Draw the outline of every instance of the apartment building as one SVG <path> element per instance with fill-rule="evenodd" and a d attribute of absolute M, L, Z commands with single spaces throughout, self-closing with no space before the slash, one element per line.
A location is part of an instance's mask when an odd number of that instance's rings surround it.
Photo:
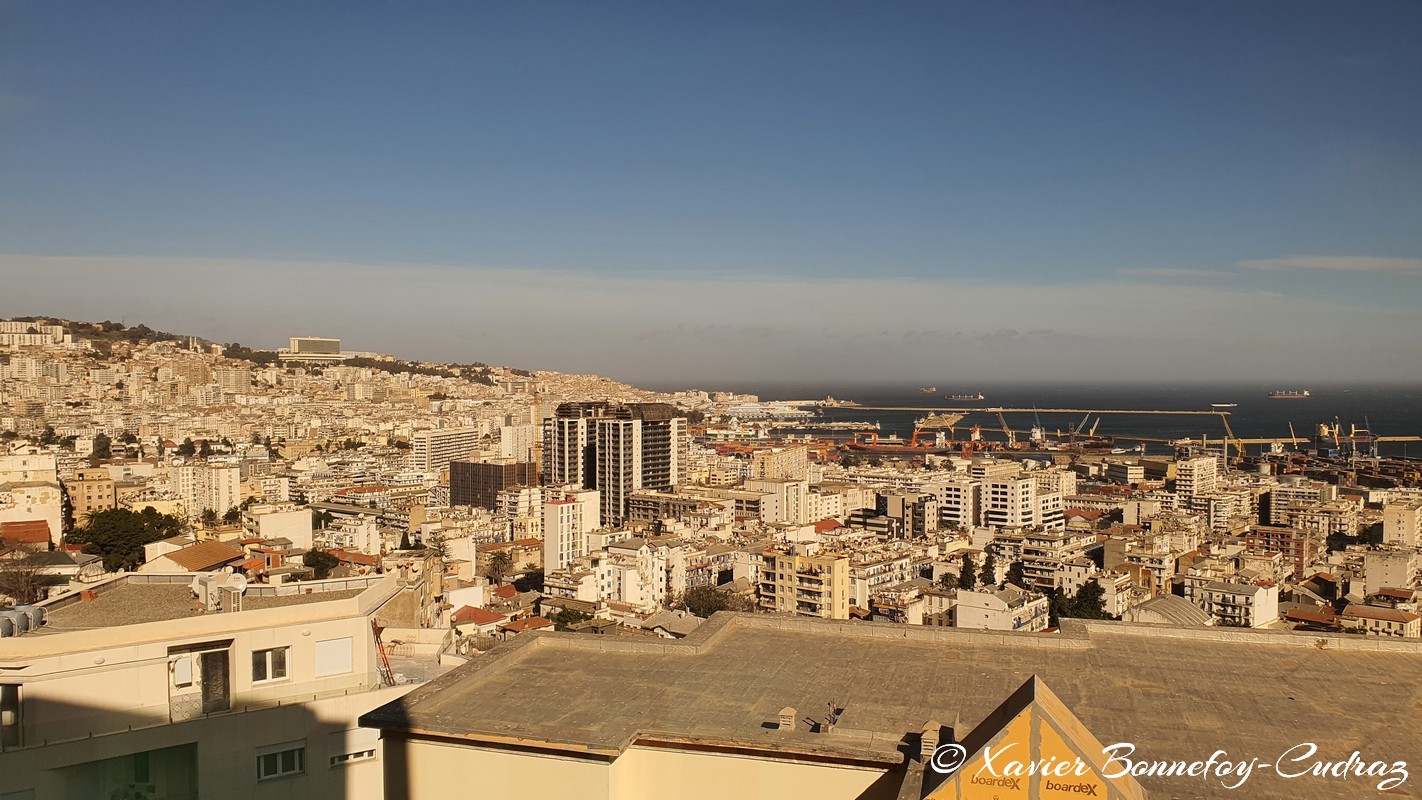
<path fill-rule="evenodd" d="M 474 426 L 454 428 L 416 430 L 411 437 L 410 468 L 420 472 L 437 473 L 447 468 L 452 461 L 468 459 L 479 447 L 482 431 Z"/>
<path fill-rule="evenodd" d="M 1422 500 L 1398 500 L 1386 503 L 1383 508 L 1382 518 L 1384 543 L 1409 548 L 1415 548 L 1422 544 Z"/>
<path fill-rule="evenodd" d="M 1266 585 L 1251 585 L 1223 582 L 1209 582 L 1200 587 L 1196 604 L 1219 625 L 1234 627 L 1255 628 L 1267 627 L 1279 619 L 1278 606 L 1279 587 L 1271 582 Z"/>
<path fill-rule="evenodd" d="M 188 517 L 198 517 L 205 511 L 212 511 L 220 515 L 232 508 L 238 507 L 241 502 L 240 467 L 218 464 L 197 464 L 178 467 L 176 475 L 176 487 L 180 502 Z"/>
<path fill-rule="evenodd" d="M 358 728 L 357 716 L 405 693 L 411 686 L 388 688 L 379 671 L 370 618 L 398 590 L 393 577 L 303 583 L 299 587 L 252 586 L 238 593 L 215 585 L 215 596 L 193 601 L 192 575 L 126 575 L 39 605 L 46 623 L 35 632 L 0 639 L 0 697 L 5 721 L 0 743 L 0 797 L 87 800 L 95 798 L 164 798 L 168 800 L 275 798 L 323 800 L 381 800 L 381 743 L 373 731 Z"/>
<path fill-rule="evenodd" d="M 544 568 L 549 571 L 566 568 L 572 561 L 588 554 L 588 534 L 599 527 L 599 513 L 600 503 L 599 492 L 592 490 L 570 490 L 557 493 L 553 499 L 545 498 L 542 505 L 543 518 L 542 523 L 544 547 Z"/>
<path fill-rule="evenodd" d="M 471 462 L 460 460 L 451 461 L 449 465 L 450 489 L 450 504 L 461 506 L 473 506 L 492 510 L 496 508 L 499 493 L 509 488 L 538 486 L 537 465 L 527 461 L 519 461 L 513 458 L 497 458 Z"/>
<path fill-rule="evenodd" d="M 686 417 L 674 407 L 663 403 L 612 404 L 599 402 L 561 403 L 545 428 L 544 458 L 546 482 L 599 490 L 601 498 L 601 522 L 605 525 L 621 525 L 628 519 L 628 504 L 633 494 L 643 490 L 668 490 L 683 482 L 687 441 Z"/>
<path fill-rule="evenodd" d="M 983 486 L 983 518 L 986 525 L 999 528 L 1020 527 L 1038 527 L 1050 529 L 1060 529 L 1065 527 L 1063 496 L 1060 492 L 1048 492 L 1039 490 L 1036 480 L 1028 476 L 988 479 Z"/>
<path fill-rule="evenodd" d="M 1047 629 L 1049 621 L 1049 600 L 1044 596 L 1009 584 L 1006 588 L 992 592 L 959 590 L 954 608 L 954 627 L 980 630 L 1036 632 Z"/>
<path fill-rule="evenodd" d="M 850 595 L 849 578 L 850 557 L 842 554 L 820 554 L 814 545 L 796 545 L 786 550 L 765 550 L 760 568 L 758 588 L 759 606 L 763 611 L 789 613 L 803 616 L 845 620 L 849 618 Z"/>

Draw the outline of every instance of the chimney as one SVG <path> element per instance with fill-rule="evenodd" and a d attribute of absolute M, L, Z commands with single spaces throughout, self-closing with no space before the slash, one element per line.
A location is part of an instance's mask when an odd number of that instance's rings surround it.
<path fill-rule="evenodd" d="M 938 746 L 942 725 L 934 719 L 924 724 L 921 735 L 920 757 L 926 761 L 931 760 Z"/>
<path fill-rule="evenodd" d="M 793 707 L 783 707 L 778 714 L 778 730 L 794 730 L 797 712 Z"/>

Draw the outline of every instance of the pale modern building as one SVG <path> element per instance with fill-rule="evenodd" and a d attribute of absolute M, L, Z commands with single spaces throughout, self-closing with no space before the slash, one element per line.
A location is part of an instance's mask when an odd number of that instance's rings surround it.
<path fill-rule="evenodd" d="M 542 505 L 543 520 L 542 524 L 544 547 L 544 568 L 548 571 L 565 568 L 574 560 L 588 554 L 588 534 L 599 527 L 599 514 L 600 500 L 598 491 L 570 489 L 566 491 L 548 492 L 555 495 L 554 499 L 548 499 L 546 495 Z"/>
<path fill-rule="evenodd" d="M 1065 528 L 1063 496 L 1060 492 L 1041 491 L 1033 478 L 1025 476 L 1018 477 L 993 479 L 986 481 L 983 490 L 983 516 L 985 524 L 996 528 L 1015 527 L 1040 527 L 1050 529 Z"/>
<path fill-rule="evenodd" d="M 437 473 L 447 468 L 452 461 L 469 459 L 479 446 L 481 437 L 481 429 L 472 427 L 417 430 L 411 436 L 410 468 L 422 472 Z"/>
<path fill-rule="evenodd" d="M 394 577 L 303 583 L 299 587 L 251 586 L 240 592 L 222 587 L 226 575 L 214 574 L 210 596 L 193 601 L 192 576 L 134 575 L 113 579 L 42 604 L 45 624 L 35 632 L 0 638 L 0 796 L 10 800 L 93 800 L 97 798 L 163 798 L 167 800 L 216 800 L 276 797 L 316 800 L 382 800 L 382 745 L 374 731 L 358 727 L 358 716 L 405 693 L 412 685 L 387 688 L 380 674 L 370 619 L 398 590 Z"/>
<path fill-rule="evenodd" d="M 1400 500 L 1387 503 L 1383 509 L 1383 539 L 1385 544 L 1395 545 L 1407 548 L 1415 548 L 1422 544 L 1422 501 L 1414 500 Z"/>
<path fill-rule="evenodd" d="M 221 515 L 233 508 L 239 507 L 241 502 L 241 488 L 240 467 L 214 464 L 183 465 L 177 469 L 177 491 L 185 513 L 190 517 L 198 517 L 209 510 Z"/>
<path fill-rule="evenodd" d="M 1176 463 L 1175 492 L 1178 498 L 1194 498 L 1195 496 L 1213 493 L 1217 489 L 1218 471 L 1218 460 L 1212 456 L 1199 456 L 1180 460 Z M 1189 505 L 1183 499 L 1181 505 Z"/>

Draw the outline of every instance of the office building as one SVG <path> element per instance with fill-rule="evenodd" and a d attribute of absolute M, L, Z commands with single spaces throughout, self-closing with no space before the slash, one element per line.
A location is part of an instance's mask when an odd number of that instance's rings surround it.
<path fill-rule="evenodd" d="M 506 489 L 537 485 L 536 467 L 533 463 L 516 460 L 512 458 L 500 458 L 473 462 L 457 460 L 450 462 L 450 504 L 458 506 L 473 506 L 492 510 L 496 508 L 499 494 Z"/>

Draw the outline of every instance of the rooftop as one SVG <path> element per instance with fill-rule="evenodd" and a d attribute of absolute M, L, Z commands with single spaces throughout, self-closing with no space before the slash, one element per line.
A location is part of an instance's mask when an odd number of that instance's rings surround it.
<path fill-rule="evenodd" d="M 142 583 L 126 581 L 101 591 L 90 602 L 81 600 L 49 609 L 45 627 L 36 632 L 62 632 L 176 620 L 204 616 L 212 616 L 221 612 L 203 612 L 196 610 L 196 599 L 188 583 Z M 243 611 L 257 610 L 340 600 L 355 597 L 365 589 L 359 588 L 314 593 L 265 596 L 249 588 L 242 598 Z"/>
<path fill-rule="evenodd" d="M 1195 760 L 1223 748 L 1233 758 L 1273 758 L 1313 736 L 1328 759 L 1344 759 L 1356 748 L 1369 760 L 1402 761 L 1422 750 L 1422 732 L 1411 721 L 1422 687 L 1395 678 L 1422 668 L 1422 643 L 1385 642 L 1354 637 L 1068 621 L 1061 634 L 1008 634 L 721 613 L 683 640 L 643 641 L 564 634 L 525 634 L 394 703 L 366 715 L 364 724 L 458 738 L 468 745 L 523 746 L 614 757 L 638 740 L 705 742 L 898 764 L 900 740 L 932 718 L 952 727 L 960 740 L 1033 674 L 1039 675 L 1101 742 L 1133 742 L 1141 758 Z M 1335 781 L 1301 778 L 1284 785 L 1271 772 L 1257 771 L 1249 784 L 1255 797 L 1337 798 L 1341 786 Z M 845 709 L 835 734 L 813 733 L 803 720 L 793 732 L 772 729 L 779 709 L 789 706 L 819 717 L 831 702 Z M 1239 795 L 1217 784 L 1142 778 L 1151 796 L 1227 798 Z"/>

